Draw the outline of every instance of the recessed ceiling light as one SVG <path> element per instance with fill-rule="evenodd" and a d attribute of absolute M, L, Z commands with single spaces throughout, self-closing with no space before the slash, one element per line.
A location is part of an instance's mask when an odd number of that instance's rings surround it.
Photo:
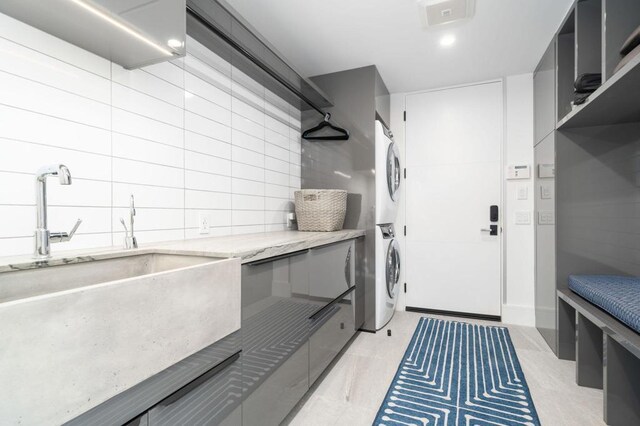
<path fill-rule="evenodd" d="M 452 46 L 455 42 L 456 41 L 456 37 L 454 35 L 450 34 L 443 36 L 440 40 L 440 45 L 444 47 L 448 47 Z"/>

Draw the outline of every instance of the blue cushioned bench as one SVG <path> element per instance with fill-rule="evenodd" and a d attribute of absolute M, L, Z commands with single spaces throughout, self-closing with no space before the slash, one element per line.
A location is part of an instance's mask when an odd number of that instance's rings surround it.
<path fill-rule="evenodd" d="M 599 307 L 640 334 L 640 277 L 609 276 L 607 275 L 571 275 L 568 280 L 569 288 L 574 292 L 578 294 L 588 301 Z"/>
<path fill-rule="evenodd" d="M 610 425 L 640 425 L 640 277 L 592 275 L 574 275 L 569 277 L 567 284 L 562 288 L 557 288 L 557 352 L 558 358 L 575 361 L 577 385 L 603 389 L 604 405 L 604 422 Z"/>

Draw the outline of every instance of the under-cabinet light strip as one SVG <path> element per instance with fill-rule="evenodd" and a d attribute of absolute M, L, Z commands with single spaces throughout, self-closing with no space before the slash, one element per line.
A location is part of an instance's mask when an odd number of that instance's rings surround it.
<path fill-rule="evenodd" d="M 154 42 L 137 31 L 113 18 L 113 17 L 83 0 L 68 0 L 79 6 L 96 16 L 100 18 L 132 36 L 157 50 L 163 54 L 169 56 L 173 56 L 173 52 Z"/>

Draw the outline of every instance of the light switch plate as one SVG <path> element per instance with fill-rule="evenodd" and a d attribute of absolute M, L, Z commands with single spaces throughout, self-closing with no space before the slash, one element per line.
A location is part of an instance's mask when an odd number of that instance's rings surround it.
<path fill-rule="evenodd" d="M 552 197 L 552 190 L 551 186 L 547 185 L 541 185 L 540 188 L 540 193 L 541 199 L 551 199 Z"/>
<path fill-rule="evenodd" d="M 531 215 L 530 211 L 516 211 L 515 214 L 515 221 L 516 225 L 527 225 L 531 224 Z"/>
<path fill-rule="evenodd" d="M 540 211 L 538 214 L 538 224 L 541 225 L 554 225 L 555 223 L 555 216 L 553 211 Z"/>
<path fill-rule="evenodd" d="M 517 192 L 517 199 L 520 200 L 527 200 L 528 198 L 528 187 L 526 186 L 519 186 Z"/>
<path fill-rule="evenodd" d="M 554 178 L 555 176 L 555 165 L 553 164 L 539 164 L 538 167 L 538 177 L 541 178 Z"/>

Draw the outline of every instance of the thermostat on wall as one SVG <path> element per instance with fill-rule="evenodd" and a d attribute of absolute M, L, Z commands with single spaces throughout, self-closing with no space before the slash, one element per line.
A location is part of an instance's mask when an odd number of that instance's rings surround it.
<path fill-rule="evenodd" d="M 507 179 L 529 179 L 531 170 L 530 165 L 510 165 L 507 169 Z"/>

